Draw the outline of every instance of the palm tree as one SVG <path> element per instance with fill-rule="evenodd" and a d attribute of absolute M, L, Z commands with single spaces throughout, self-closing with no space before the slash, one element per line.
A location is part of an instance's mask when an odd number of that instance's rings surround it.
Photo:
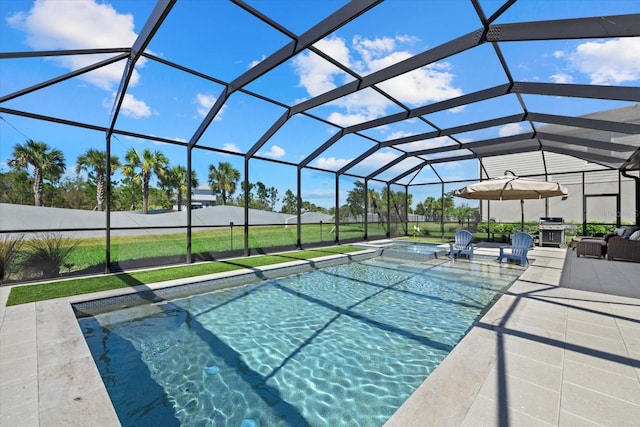
<path fill-rule="evenodd" d="M 122 165 L 122 173 L 125 178 L 124 183 L 130 186 L 130 191 L 131 201 L 130 210 L 136 210 L 136 188 L 140 181 L 140 176 L 137 171 L 141 164 L 139 153 L 132 147 L 125 155 L 126 162 Z"/>
<path fill-rule="evenodd" d="M 165 187 L 169 190 L 175 188 L 177 192 L 176 198 L 177 210 L 181 212 L 183 194 L 190 190 L 187 180 L 187 171 L 185 167 L 181 165 L 168 169 L 167 172 L 162 180 Z M 191 181 L 190 185 L 191 189 L 195 189 L 199 184 L 196 176 L 196 172 L 192 169 L 191 174 Z"/>
<path fill-rule="evenodd" d="M 24 145 L 18 144 L 15 146 L 12 154 L 13 158 L 8 161 L 8 165 L 17 171 L 23 170 L 27 170 L 29 166 L 33 167 L 34 183 L 33 181 L 34 202 L 35 206 L 43 206 L 43 182 L 45 178 L 49 179 L 58 177 L 65 171 L 65 159 L 63 154 L 60 150 L 51 148 L 45 143 L 32 140 L 27 140 Z"/>
<path fill-rule="evenodd" d="M 427 220 L 432 221 L 434 217 L 434 212 L 436 208 L 436 199 L 433 197 L 429 196 L 425 201 L 424 206 L 426 216 L 427 214 Z"/>
<path fill-rule="evenodd" d="M 209 166 L 209 184 L 215 196 L 220 195 L 223 205 L 227 205 L 227 198 L 231 197 L 236 190 L 238 182 L 240 178 L 240 172 L 227 162 L 219 162 L 217 168 L 211 164 Z"/>
<path fill-rule="evenodd" d="M 149 185 L 151 178 L 154 174 L 160 178 L 164 177 L 169 162 L 166 156 L 162 153 L 158 151 L 151 152 L 148 148 L 145 148 L 140 156 L 136 149 L 132 148 L 126 154 L 127 163 L 123 167 L 123 174 L 131 178 L 133 183 L 138 179 L 142 182 L 143 214 L 148 214 Z M 140 174 L 136 173 L 138 168 L 140 168 Z"/>
<path fill-rule="evenodd" d="M 143 188 L 143 214 L 147 214 L 148 212 L 149 185 L 152 175 L 154 174 L 160 178 L 164 177 L 170 160 L 162 153 L 158 151 L 151 152 L 150 150 L 145 148 L 142 154 L 141 173 L 141 177 Z"/>
<path fill-rule="evenodd" d="M 109 179 L 120 165 L 119 160 L 117 156 L 111 156 L 109 163 L 109 170 L 107 173 L 106 158 L 106 152 L 94 149 L 89 149 L 83 154 L 79 155 L 76 161 L 76 174 L 83 170 L 88 172 L 88 177 L 91 182 L 95 183 L 96 187 L 96 198 L 97 204 L 94 210 L 103 211 L 104 197 L 106 179 L 108 174 Z"/>

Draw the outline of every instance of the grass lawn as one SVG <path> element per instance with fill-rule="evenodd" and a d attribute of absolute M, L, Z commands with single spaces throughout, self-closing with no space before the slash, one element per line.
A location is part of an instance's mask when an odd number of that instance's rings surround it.
<path fill-rule="evenodd" d="M 335 254 L 341 254 L 362 250 L 349 245 L 328 247 L 310 250 L 305 250 L 269 255 L 246 257 L 219 261 L 209 262 L 128 273 L 114 274 L 65 280 L 13 287 L 8 298 L 7 306 L 15 305 L 63 297 L 153 283 L 248 268 L 282 263 L 297 260 L 305 260 Z"/>
<path fill-rule="evenodd" d="M 132 235 L 120 235 L 118 231 L 113 231 L 111 237 L 111 263 L 170 256 L 186 256 L 187 239 L 186 231 L 167 234 L 157 234 L 149 229 L 148 234 Z M 192 254 L 214 254 L 243 249 L 244 245 L 244 227 L 236 226 L 231 229 L 227 227 L 208 229 L 195 229 L 192 233 Z M 281 226 L 251 226 L 249 230 L 249 249 L 260 249 L 272 247 L 296 247 L 296 226 L 285 227 Z M 105 261 L 105 242 L 103 237 L 79 239 L 79 245 L 69 256 L 65 262 L 73 266 L 69 271 L 80 271 L 87 268 L 103 266 Z M 335 239 L 331 224 L 303 224 L 302 229 L 302 245 L 322 242 L 331 244 Z M 358 224 L 340 226 L 340 239 L 360 238 L 363 236 L 362 226 Z"/>

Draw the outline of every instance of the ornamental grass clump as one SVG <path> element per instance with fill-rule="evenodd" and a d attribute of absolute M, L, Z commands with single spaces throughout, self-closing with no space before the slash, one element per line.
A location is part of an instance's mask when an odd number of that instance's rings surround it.
<path fill-rule="evenodd" d="M 34 239 L 25 241 L 25 255 L 22 261 L 22 265 L 25 270 L 34 274 L 39 275 L 44 278 L 59 277 L 61 268 L 65 263 L 69 256 L 76 248 L 81 241 L 64 236 L 61 233 L 49 232 L 37 234 Z"/>
<path fill-rule="evenodd" d="M 7 278 L 15 271 L 17 265 L 16 261 L 19 254 L 24 243 L 24 235 L 20 234 L 12 237 L 12 236 L 5 234 L 0 239 L 0 282 L 4 281 Z"/>

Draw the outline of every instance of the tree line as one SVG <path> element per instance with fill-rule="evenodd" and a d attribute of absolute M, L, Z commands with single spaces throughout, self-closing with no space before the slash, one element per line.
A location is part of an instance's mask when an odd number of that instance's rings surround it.
<path fill-rule="evenodd" d="M 175 205 L 180 211 L 190 185 L 193 190 L 200 185 L 197 175 L 193 170 L 188 180 L 186 168 L 182 165 L 172 166 L 166 156 L 159 151 L 128 149 L 123 160 L 111 155 L 107 168 L 106 152 L 90 148 L 78 156 L 75 162 L 75 177 L 64 176 L 68 164 L 61 150 L 54 148 L 43 142 L 28 140 L 23 144 L 16 144 L 7 163 L 12 170 L 0 173 L 0 203 L 29 204 L 32 199 L 34 206 L 45 206 L 104 211 L 106 194 L 105 183 L 119 168 L 122 178 L 119 182 L 112 180 L 111 207 L 112 211 L 136 210 L 140 208 L 145 215 L 151 209 L 171 209 Z M 390 191 L 385 187 L 379 193 L 374 189 L 366 189 L 362 181 L 357 180 L 347 195 L 346 203 L 338 208 L 341 220 L 361 218 L 365 211 L 378 216 L 380 221 L 385 222 L 389 205 L 394 219 L 405 218 L 408 212 L 426 216 L 426 221 L 439 221 L 443 211 L 446 217 L 456 216 L 460 221 L 477 213 L 477 209 L 466 206 L 455 207 L 451 193 L 439 199 L 429 197 L 423 202 L 418 203 L 415 210 L 410 209 L 413 196 L 403 191 Z M 279 191 L 260 182 L 246 184 L 240 181 L 241 173 L 228 162 L 208 165 L 207 182 L 218 203 L 225 205 L 244 206 L 246 199 L 250 208 L 271 211 L 281 202 L 280 213 L 295 214 L 298 207 L 296 195 L 289 188 L 281 198 Z M 301 204 L 302 212 L 314 211 L 334 215 L 335 208 L 327 208 L 302 200 Z M 158 187 L 150 186 L 153 178 L 157 179 Z"/>
<path fill-rule="evenodd" d="M 181 211 L 190 183 L 192 190 L 200 185 L 196 171 L 192 171 L 189 183 L 186 169 L 183 165 L 171 166 L 168 158 L 160 151 L 128 149 L 123 160 L 111 155 L 107 168 L 106 152 L 90 148 L 76 158 L 74 177 L 64 176 L 68 163 L 61 150 L 54 148 L 43 142 L 28 140 L 23 144 L 17 144 L 13 149 L 11 158 L 7 161 L 10 171 L 0 173 L 0 202 L 67 208 L 105 210 L 106 182 L 119 169 L 123 178 L 119 181 L 111 180 L 111 209 L 116 211 L 141 209 L 145 215 L 151 209 L 170 209 L 175 205 Z M 261 182 L 251 183 L 245 188 L 245 182 L 240 183 L 241 173 L 228 162 L 208 165 L 208 185 L 219 204 L 244 206 L 247 191 L 250 208 L 273 211 L 280 200 L 278 190 Z M 287 190 L 282 198 L 281 212 L 293 214 L 297 211 L 297 198 L 291 190 Z M 303 200 L 302 211 L 329 212 L 324 208 Z M 153 178 L 157 179 L 158 187 L 151 186 Z"/>

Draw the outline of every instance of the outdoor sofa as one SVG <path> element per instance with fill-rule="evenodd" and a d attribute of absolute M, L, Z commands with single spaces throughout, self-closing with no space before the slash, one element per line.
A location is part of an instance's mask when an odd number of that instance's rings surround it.
<path fill-rule="evenodd" d="M 636 226 L 628 226 L 617 229 L 614 233 L 607 234 L 604 239 L 607 244 L 607 257 L 609 260 L 618 259 L 622 259 L 640 262 L 640 227 Z"/>
<path fill-rule="evenodd" d="M 640 227 L 636 226 L 627 226 L 619 228 L 603 237 L 586 237 L 581 239 L 576 246 L 576 253 L 578 257 L 583 256 L 596 256 L 599 258 L 606 256 L 609 260 L 620 259 L 635 261 L 640 263 Z"/>
<path fill-rule="evenodd" d="M 609 260 L 618 259 L 623 259 L 640 262 L 640 240 L 636 240 L 626 239 L 619 236 L 612 236 L 607 243 L 607 256 Z"/>

